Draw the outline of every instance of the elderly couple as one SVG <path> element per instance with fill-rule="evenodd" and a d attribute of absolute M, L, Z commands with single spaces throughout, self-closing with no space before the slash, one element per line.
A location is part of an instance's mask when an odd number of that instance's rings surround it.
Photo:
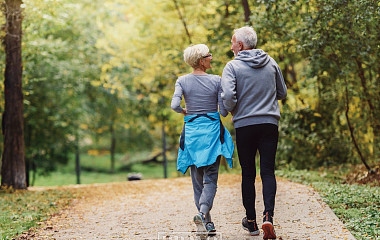
<path fill-rule="evenodd" d="M 232 168 L 232 157 L 234 146 L 230 133 L 225 129 L 220 120 L 220 114 L 224 117 L 231 111 L 236 132 L 236 141 L 239 159 L 242 171 L 242 197 L 246 215 L 242 220 L 243 229 L 247 230 L 253 236 L 261 234 L 256 221 L 255 198 L 255 179 L 256 175 L 255 156 L 258 149 L 260 156 L 260 172 L 263 188 L 263 196 L 265 208 L 262 227 L 264 234 L 263 239 L 275 239 L 276 235 L 273 226 L 273 220 L 276 190 L 275 167 L 275 160 L 278 138 L 278 126 L 280 115 L 278 100 L 284 99 L 288 92 L 281 71 L 275 60 L 261 49 L 256 49 L 257 35 L 253 28 L 248 26 L 235 30 L 231 42 L 231 48 L 235 56 L 234 60 L 228 62 L 223 71 L 222 78 L 216 75 L 207 74 L 206 70 L 211 68 L 212 55 L 206 45 L 200 44 L 188 47 L 184 52 L 184 61 L 194 69 L 192 73 L 179 77 L 176 83 L 171 105 L 173 110 L 184 115 L 184 125 L 180 139 L 180 145 L 177 162 L 177 170 L 185 173 L 190 166 L 195 204 L 199 212 L 193 219 L 199 232 L 210 234 L 216 231 L 210 213 L 216 192 L 219 166 L 221 154 L 225 157 Z M 181 108 L 182 95 L 185 99 L 186 108 Z"/>

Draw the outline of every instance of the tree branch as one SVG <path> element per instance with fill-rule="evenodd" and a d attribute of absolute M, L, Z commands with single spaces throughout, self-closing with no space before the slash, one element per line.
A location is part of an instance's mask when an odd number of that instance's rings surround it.
<path fill-rule="evenodd" d="M 345 114 L 348 126 L 350 131 L 351 137 L 352 140 L 359 155 L 361 160 L 369 172 L 371 171 L 371 169 L 367 163 L 356 141 L 354 134 L 354 130 L 352 126 L 348 115 L 349 111 L 349 103 L 348 88 L 346 78 L 345 80 L 345 91 L 346 105 L 346 109 Z"/>
<path fill-rule="evenodd" d="M 358 73 L 359 77 L 361 81 L 361 84 L 363 88 L 365 97 L 367 101 L 372 115 L 374 111 L 374 106 L 371 100 L 371 96 L 369 94 L 367 86 L 366 81 L 364 74 L 364 69 L 363 69 L 361 61 L 357 58 L 355 58 L 355 61 L 358 67 L 359 72 Z"/>
<path fill-rule="evenodd" d="M 190 44 L 192 44 L 192 42 L 190 34 L 188 30 L 186 22 L 180 10 L 178 5 L 177 0 L 173 0 L 174 3 L 180 19 L 182 22 L 184 27 L 189 40 Z"/>

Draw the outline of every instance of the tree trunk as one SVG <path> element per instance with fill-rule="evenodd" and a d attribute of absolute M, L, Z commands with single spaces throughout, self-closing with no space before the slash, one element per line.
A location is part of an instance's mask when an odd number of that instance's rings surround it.
<path fill-rule="evenodd" d="M 229 13 L 229 4 L 226 0 L 225 3 L 225 16 L 223 17 L 228 18 L 230 14 Z"/>
<path fill-rule="evenodd" d="M 359 58 L 355 58 L 356 63 L 358 67 L 358 74 L 361 81 L 361 85 L 362 85 L 364 99 L 365 99 L 368 105 L 370 113 L 369 114 L 370 124 L 373 130 L 374 136 L 373 142 L 374 152 L 373 157 L 375 161 L 378 157 L 378 148 L 380 141 L 380 120 L 379 122 L 380 113 L 379 108 L 375 106 L 375 105 L 379 98 L 378 91 L 375 90 L 375 97 L 369 90 L 367 84 L 367 79 L 365 78 L 365 74 L 362 63 Z"/>
<path fill-rule="evenodd" d="M 81 173 L 80 162 L 80 155 L 79 138 L 79 134 L 76 135 L 75 157 L 75 163 L 76 177 L 77 181 L 76 182 L 77 184 L 81 184 L 80 177 Z"/>
<path fill-rule="evenodd" d="M 114 124 L 113 120 L 110 127 L 111 139 L 110 153 L 111 157 L 111 172 L 114 173 L 115 171 L 115 151 L 116 141 L 114 128 Z"/>
<path fill-rule="evenodd" d="M 248 0 L 242 0 L 242 5 L 244 9 L 244 11 L 245 23 L 248 24 L 250 23 L 250 18 L 251 12 L 249 6 Z"/>
<path fill-rule="evenodd" d="M 164 174 L 164 178 L 167 178 L 167 165 L 166 148 L 166 140 L 165 125 L 165 121 L 163 121 L 162 129 L 162 133 L 163 149 L 163 160 Z"/>
<path fill-rule="evenodd" d="M 32 186 L 31 183 L 30 178 L 30 174 L 32 166 L 32 160 L 30 156 L 25 156 L 26 175 L 26 181 L 27 187 Z M 24 134 L 25 144 L 25 148 L 28 149 L 31 145 L 31 128 L 30 124 L 25 124 L 26 130 L 25 128 Z"/>
<path fill-rule="evenodd" d="M 23 119 L 23 106 L 22 83 L 22 65 L 21 44 L 22 30 L 21 25 L 22 21 L 21 6 L 22 0 L 6 0 L 4 6 L 6 19 L 5 28 L 5 36 L 4 40 L 5 48 L 6 60 L 4 84 L 5 107 L 3 115 L 3 121 L 2 123 L 4 139 L 4 149 L 2 157 L 2 161 L 1 176 L 2 176 L 1 185 L 15 188 L 16 189 L 26 189 L 25 154 Z"/>

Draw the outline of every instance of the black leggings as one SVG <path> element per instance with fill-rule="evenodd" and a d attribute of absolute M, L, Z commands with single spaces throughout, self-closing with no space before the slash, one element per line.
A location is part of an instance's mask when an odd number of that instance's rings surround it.
<path fill-rule="evenodd" d="M 256 174 L 255 157 L 258 149 L 260 156 L 260 172 L 263 188 L 263 196 L 265 209 L 263 215 L 267 212 L 272 216 L 274 211 L 276 190 L 275 167 L 275 161 L 278 139 L 278 127 L 273 124 L 258 124 L 237 128 L 236 129 L 236 138 L 239 160 L 242 170 L 242 192 L 243 204 L 246 210 L 246 215 L 249 220 L 256 220 L 255 199 L 256 195 L 255 188 L 255 180 Z"/>

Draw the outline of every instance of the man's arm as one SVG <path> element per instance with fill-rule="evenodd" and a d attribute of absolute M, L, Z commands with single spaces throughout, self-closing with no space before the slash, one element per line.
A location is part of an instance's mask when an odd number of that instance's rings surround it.
<path fill-rule="evenodd" d="M 223 92 L 221 94 L 221 98 L 222 96 L 224 106 L 226 110 L 231 112 L 233 111 L 235 107 L 237 102 L 236 91 L 236 75 L 234 70 L 230 62 L 228 62 L 223 71 L 221 84 Z"/>
<path fill-rule="evenodd" d="M 281 71 L 278 65 L 276 63 L 276 88 L 277 92 L 276 94 L 277 100 L 281 100 L 286 98 L 285 97 L 287 96 L 287 88 Z"/>
<path fill-rule="evenodd" d="M 219 113 L 224 117 L 226 117 L 228 114 L 228 112 L 224 106 L 222 97 L 221 96 L 221 95 L 223 91 L 221 85 L 221 79 L 219 76 L 219 84 L 218 99 Z"/>

